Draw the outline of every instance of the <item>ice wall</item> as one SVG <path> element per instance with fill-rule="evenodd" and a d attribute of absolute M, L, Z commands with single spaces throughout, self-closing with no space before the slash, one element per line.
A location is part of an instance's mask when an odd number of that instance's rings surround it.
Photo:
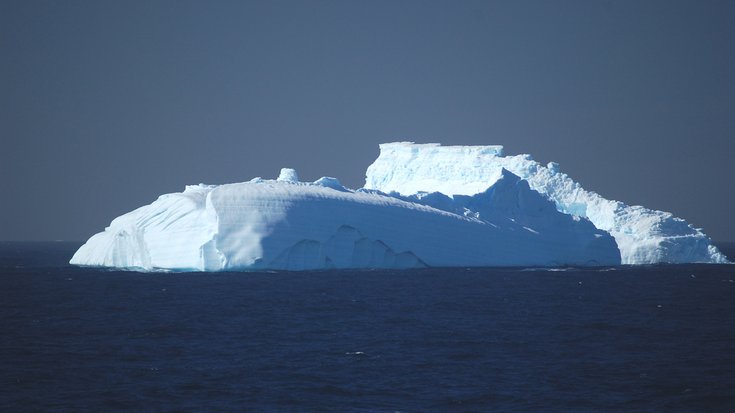
<path fill-rule="evenodd" d="M 684 263 L 691 262 L 722 263 L 728 261 L 701 230 L 694 228 L 685 221 L 667 212 L 653 210 L 638 206 L 629 206 L 621 202 L 606 199 L 594 192 L 588 191 L 559 170 L 559 164 L 550 163 L 546 166 L 534 161 L 530 155 L 503 156 L 502 146 L 442 146 L 438 144 L 415 144 L 411 142 L 397 142 L 380 145 L 380 156 L 367 170 L 365 188 L 408 195 L 437 191 L 449 195 L 472 195 L 482 192 L 498 180 L 503 168 L 527 180 L 531 188 L 543 194 L 555 203 L 558 210 L 565 213 L 588 218 L 599 228 L 609 232 L 617 240 L 623 264 Z"/>

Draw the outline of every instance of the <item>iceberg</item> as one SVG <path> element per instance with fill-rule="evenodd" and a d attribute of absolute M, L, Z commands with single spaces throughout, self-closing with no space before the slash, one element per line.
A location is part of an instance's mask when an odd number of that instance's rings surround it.
<path fill-rule="evenodd" d="M 509 171 L 526 181 L 530 187 L 552 202 L 557 210 L 568 215 L 589 219 L 597 228 L 609 232 L 614 238 L 619 248 L 623 264 L 689 263 L 728 263 L 727 259 L 701 230 L 693 227 L 684 220 L 666 212 L 649 209 L 641 206 L 630 206 L 618 201 L 606 199 L 594 192 L 586 190 L 560 170 L 559 164 L 552 162 L 544 166 L 527 154 L 504 156 L 503 146 L 443 146 L 439 144 L 416 144 L 412 142 L 395 142 L 380 145 L 380 155 L 367 171 L 365 188 L 372 189 L 405 197 L 421 197 L 424 193 L 439 192 L 454 199 L 480 194 L 498 180 L 502 170 Z"/>
<path fill-rule="evenodd" d="M 183 192 L 163 195 L 152 203 L 114 219 L 104 231 L 92 236 L 71 258 L 70 264 L 150 271 L 228 271 L 507 266 L 545 267 L 672 263 L 728 263 L 726 258 L 703 232 L 671 214 L 610 200 L 581 187 L 552 162 L 542 166 L 528 154 L 505 156 L 502 146 L 449 146 L 395 142 L 380 145 L 380 155 L 367 170 L 365 187 L 353 191 L 333 177 L 323 177 L 313 182 L 301 182 L 295 169 L 283 168 L 276 179 L 254 178 L 248 182 L 220 185 L 188 185 Z"/>
<path fill-rule="evenodd" d="M 183 192 L 163 195 L 152 203 L 116 218 L 104 231 L 92 236 L 71 258 L 70 264 L 150 271 L 164 270 L 179 271 L 301 270 L 327 269 L 507 266 L 599 266 L 620 264 L 620 253 L 614 239 L 607 232 L 597 229 L 588 219 L 559 212 L 553 203 L 529 186 L 527 181 L 505 169 L 497 169 L 491 184 L 473 194 L 448 196 L 440 192 L 418 192 L 405 196 L 368 189 L 352 190 L 344 187 L 336 178 L 324 177 L 314 182 L 300 182 L 296 171 L 284 167 L 276 180 L 256 178 L 248 182 L 220 185 L 190 185 Z"/>

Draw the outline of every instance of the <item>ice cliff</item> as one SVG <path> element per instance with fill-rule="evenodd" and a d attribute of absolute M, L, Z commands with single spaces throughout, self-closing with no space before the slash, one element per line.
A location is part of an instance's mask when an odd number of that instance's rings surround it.
<path fill-rule="evenodd" d="M 557 212 L 554 204 L 529 187 L 527 182 L 505 170 L 498 170 L 491 185 L 470 196 L 451 198 L 439 193 L 392 197 L 375 190 L 348 190 L 335 178 L 324 177 L 312 183 L 299 182 L 296 171 L 284 168 L 277 180 L 254 179 L 250 182 L 213 186 L 205 185 L 189 186 L 181 193 L 162 195 L 158 200 L 115 219 L 106 230 L 93 236 L 71 258 L 71 264 L 145 270 L 212 271 L 278 269 L 297 270 L 339 268 L 409 268 L 414 267 L 612 265 L 621 263 L 615 240 L 585 219 Z"/>
<path fill-rule="evenodd" d="M 552 201 L 560 212 L 589 219 L 596 227 L 610 233 L 616 239 L 623 264 L 683 263 L 697 262 L 708 263 L 723 263 L 728 261 L 701 230 L 694 228 L 685 221 L 667 212 L 658 211 L 606 199 L 594 192 L 587 191 L 560 170 L 559 165 L 552 162 L 545 166 L 537 162 L 529 155 L 504 156 L 502 146 L 442 146 L 438 144 L 416 144 L 409 142 L 398 142 L 380 145 L 380 156 L 367 170 L 365 188 L 374 189 L 387 193 L 423 197 L 426 193 L 439 192 L 455 199 L 481 193 L 499 179 L 502 170 L 508 170 L 529 183 L 530 187 Z"/>

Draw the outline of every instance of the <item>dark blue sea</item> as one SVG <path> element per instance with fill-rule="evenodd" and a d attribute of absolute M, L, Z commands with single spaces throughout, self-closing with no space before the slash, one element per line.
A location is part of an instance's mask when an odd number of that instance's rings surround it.
<path fill-rule="evenodd" d="M 69 243 L 0 243 L 0 412 L 251 412 L 735 412 L 735 265 L 697 265 L 548 270 L 520 269 L 436 269 L 401 271 L 335 271 L 315 272 L 147 274 L 77 268 L 65 264 L 79 244 Z M 732 258 L 732 244 L 723 246 Z"/>

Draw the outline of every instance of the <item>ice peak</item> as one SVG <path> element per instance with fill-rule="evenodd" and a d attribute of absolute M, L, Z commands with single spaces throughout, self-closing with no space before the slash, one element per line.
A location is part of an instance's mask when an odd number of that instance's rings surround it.
<path fill-rule="evenodd" d="M 331 177 L 322 177 L 313 183 L 313 184 L 333 189 L 344 192 L 349 192 L 341 183 L 337 178 Z"/>
<path fill-rule="evenodd" d="M 297 173 L 295 169 L 289 168 L 282 168 L 279 175 L 276 181 L 287 182 L 295 183 L 299 182 L 299 178 Z"/>

